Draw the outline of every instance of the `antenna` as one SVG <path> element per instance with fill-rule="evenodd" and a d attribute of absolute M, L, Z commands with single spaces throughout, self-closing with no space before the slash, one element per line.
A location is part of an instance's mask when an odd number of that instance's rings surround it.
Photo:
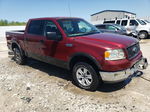
<path fill-rule="evenodd" d="M 70 0 L 68 0 L 68 8 L 70 16 L 71 18 L 71 13 L 70 4 Z"/>

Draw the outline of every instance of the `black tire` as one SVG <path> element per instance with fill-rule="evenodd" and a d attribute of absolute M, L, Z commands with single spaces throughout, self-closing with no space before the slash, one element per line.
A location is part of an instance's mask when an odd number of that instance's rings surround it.
<path fill-rule="evenodd" d="M 140 32 L 138 36 L 140 40 L 141 39 L 145 39 L 148 38 L 148 33 L 143 31 L 141 32 Z"/>
<path fill-rule="evenodd" d="M 21 54 L 21 52 L 19 48 L 17 47 L 13 49 L 14 54 L 14 58 L 13 58 L 17 64 L 22 65 L 24 65 L 26 63 L 26 59 L 25 55 Z"/>
<path fill-rule="evenodd" d="M 73 79 L 75 84 L 79 87 L 86 90 L 91 91 L 95 91 L 99 86 L 101 82 L 102 82 L 100 77 L 97 73 L 95 69 L 90 65 L 87 63 L 82 62 L 78 62 L 78 63 L 74 65 L 73 70 L 73 74 L 72 72 L 73 76 Z M 81 81 L 80 80 L 78 77 L 78 75 L 77 75 L 79 70 L 82 69 L 85 68 L 85 71 L 87 69 L 88 70 L 87 74 L 89 75 L 89 73 L 91 78 L 92 76 L 92 80 L 88 79 L 88 80 L 88 82 L 90 81 L 92 82 L 88 85 L 86 80 L 85 77 L 84 78 L 84 81 Z M 85 82 L 84 83 L 86 82 L 87 85 L 81 84 L 81 82 Z M 82 78 L 81 80 L 82 80 L 83 80 Z"/>

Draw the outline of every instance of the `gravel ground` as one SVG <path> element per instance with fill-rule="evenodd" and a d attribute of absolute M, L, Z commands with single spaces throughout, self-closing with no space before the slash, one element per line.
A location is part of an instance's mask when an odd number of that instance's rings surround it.
<path fill-rule="evenodd" d="M 150 108 L 150 94 L 149 96 L 150 85 L 149 87 L 150 82 L 138 77 L 134 77 L 132 81 L 128 80 L 123 83 L 115 84 L 111 85 L 105 84 L 95 92 L 88 92 L 80 89 L 73 85 L 70 80 L 71 78 L 66 70 L 61 69 L 47 64 L 32 60 L 30 60 L 26 66 L 19 66 L 14 62 L 7 58 L 0 59 L 0 102 L 0 109 L 4 112 L 62 112 L 66 111 L 71 112 L 80 112 L 84 111 L 95 112 L 125 112 L 123 111 L 130 112 L 130 111 L 137 112 L 148 112 Z"/>
<path fill-rule="evenodd" d="M 7 53 L 7 49 L 0 49 L 0 112 L 67 112 L 110 112 L 149 112 L 150 108 L 150 78 L 149 74 L 150 70 L 150 66 L 144 71 L 143 75 L 138 76 L 134 75 L 129 79 L 121 83 L 115 84 L 104 84 L 95 92 L 89 92 L 78 88 L 72 84 L 71 79 L 69 72 L 63 69 L 54 66 L 30 59 L 26 65 L 22 66 L 16 64 L 15 62 L 8 58 Z M 144 56 L 148 58 L 150 63 L 150 55 L 149 51 L 150 45 L 150 40 L 141 41 L 141 49 L 143 50 Z"/>

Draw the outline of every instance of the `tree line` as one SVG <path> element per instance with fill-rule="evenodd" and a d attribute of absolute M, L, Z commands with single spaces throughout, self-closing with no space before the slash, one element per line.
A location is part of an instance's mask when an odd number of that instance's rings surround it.
<path fill-rule="evenodd" d="M 26 23 L 27 22 L 22 22 L 14 21 L 2 20 L 0 20 L 0 26 L 14 26 L 25 25 Z"/>

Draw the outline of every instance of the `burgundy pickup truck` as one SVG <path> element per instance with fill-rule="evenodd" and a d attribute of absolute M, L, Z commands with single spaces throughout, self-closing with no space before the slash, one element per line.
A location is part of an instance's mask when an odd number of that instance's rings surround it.
<path fill-rule="evenodd" d="M 146 58 L 143 58 L 140 48 L 138 40 L 127 36 L 119 35 L 112 34 L 102 33 L 94 26 L 90 24 L 84 20 L 80 18 L 73 18 L 58 17 L 54 18 L 44 18 L 30 19 L 27 24 L 25 31 L 18 31 L 6 32 L 7 44 L 11 52 L 9 52 L 10 55 L 13 54 L 13 59 L 19 64 L 25 64 L 27 57 L 33 58 L 41 61 L 55 65 L 61 67 L 66 68 L 72 72 L 73 80 L 77 86 L 84 89 L 93 91 L 97 89 L 101 82 L 118 82 L 122 81 L 126 79 L 131 75 L 142 69 L 146 69 L 148 64 Z"/>

